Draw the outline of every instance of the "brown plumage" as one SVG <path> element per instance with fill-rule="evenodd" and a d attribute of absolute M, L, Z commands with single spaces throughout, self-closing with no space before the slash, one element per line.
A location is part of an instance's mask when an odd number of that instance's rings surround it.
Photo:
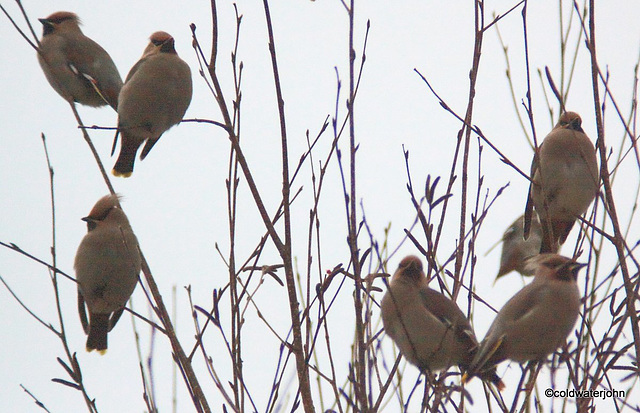
<path fill-rule="evenodd" d="M 429 288 L 420 259 L 415 256 L 406 256 L 400 263 L 398 269 L 393 276 L 388 289 L 381 302 L 382 318 L 386 334 L 393 339 L 403 356 L 422 371 L 428 370 L 433 371 L 445 370 L 454 365 L 459 366 L 463 371 L 467 369 L 478 347 L 478 342 L 469 321 L 453 301 L 437 291 Z M 484 376 L 502 389 L 504 385 L 493 369 L 488 369 Z"/>
<path fill-rule="evenodd" d="M 108 194 L 97 202 L 87 217 L 82 219 L 87 222 L 88 232 L 79 245 L 74 264 L 78 286 L 78 308 L 84 331 L 88 336 L 86 346 L 87 351 L 96 350 L 103 354 L 107 349 L 107 334 L 115 325 L 121 315 L 125 305 L 135 288 L 141 268 L 141 259 L 136 238 L 125 214 L 118 206 L 118 196 Z M 89 321 L 86 316 L 85 304 L 89 312 Z"/>
<path fill-rule="evenodd" d="M 528 237 L 533 207 L 539 216 L 543 234 L 540 253 L 556 252 L 559 245 L 564 243 L 576 219 L 586 211 L 597 193 L 599 182 L 599 174 L 594 146 L 582 129 L 580 116 L 574 112 L 567 112 L 562 114 L 557 124 L 544 140 L 534 156 L 531 169 L 531 183 L 525 212 L 524 235 Z"/>
<path fill-rule="evenodd" d="M 38 60 L 47 79 L 56 92 L 68 101 L 73 101 L 85 105 L 96 107 L 108 104 L 113 108 L 117 110 L 118 98 L 123 82 L 115 65 L 108 53 L 97 43 L 84 35 L 80 29 L 78 16 L 72 12 L 59 11 L 43 19 L 39 19 L 43 26 L 43 34 L 38 55 Z"/>
<path fill-rule="evenodd" d="M 576 280 L 578 271 L 586 265 L 556 254 L 541 254 L 530 260 L 536 267 L 534 280 L 522 289 L 508 301 L 498 313 L 482 342 L 469 368 L 468 376 L 483 374 L 502 361 L 508 359 L 521 363 L 528 361 L 537 361 L 542 360 L 562 345 L 573 329 L 579 314 L 580 302 L 580 294 Z"/>
<path fill-rule="evenodd" d="M 116 176 L 129 177 L 133 171 L 136 153 L 141 145 L 146 142 L 139 159 L 144 159 L 163 133 L 181 121 L 190 103 L 192 95 L 192 82 L 190 68 L 176 53 L 173 37 L 164 32 L 156 32 L 150 38 L 150 43 L 146 48 L 141 59 L 131 69 L 119 96 L 118 117 L 118 125 L 119 131 L 116 135 L 112 152 L 114 152 L 119 132 L 121 136 L 121 151 L 112 172 Z"/>
<path fill-rule="evenodd" d="M 503 239 L 500 266 L 496 279 L 501 277 L 509 273 L 514 270 L 525 276 L 530 276 L 534 275 L 534 268 L 527 265 L 527 259 L 538 254 L 541 246 L 542 234 L 541 226 L 537 215 L 533 215 L 531 222 L 531 227 L 529 237 L 525 241 L 523 230 L 524 216 L 521 216 L 515 220 L 503 234 Z"/>

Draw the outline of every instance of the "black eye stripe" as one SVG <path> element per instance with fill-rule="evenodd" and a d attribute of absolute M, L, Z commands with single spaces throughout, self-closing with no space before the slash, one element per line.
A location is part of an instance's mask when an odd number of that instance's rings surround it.
<path fill-rule="evenodd" d="M 43 21 L 43 36 L 45 36 L 54 33 L 54 26 L 49 22 L 44 23 Z"/>

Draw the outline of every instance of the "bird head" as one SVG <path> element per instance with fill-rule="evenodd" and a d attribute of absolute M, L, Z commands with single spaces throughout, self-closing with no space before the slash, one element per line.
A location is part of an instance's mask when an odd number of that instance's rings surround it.
<path fill-rule="evenodd" d="M 39 19 L 43 26 L 43 37 L 61 30 L 79 30 L 80 21 L 78 17 L 75 13 L 63 11 L 59 11 L 50 15 L 46 18 Z"/>
<path fill-rule="evenodd" d="M 574 112 L 564 112 L 561 116 L 555 128 L 561 128 L 568 129 L 584 133 L 584 132 L 581 126 L 582 121 L 580 116 Z"/>
<path fill-rule="evenodd" d="M 402 259 L 394 276 L 396 278 L 403 277 L 414 281 L 418 281 L 424 276 L 422 263 L 418 256 L 410 255 Z"/>
<path fill-rule="evenodd" d="M 175 50 L 175 43 L 174 39 L 171 35 L 167 33 L 162 31 L 154 32 L 150 37 L 150 42 L 145 51 L 145 55 L 151 53 L 160 53 L 177 54 Z"/>
<path fill-rule="evenodd" d="M 88 231 L 94 230 L 98 224 L 104 221 L 109 215 L 112 210 L 119 208 L 119 204 L 120 196 L 111 194 L 103 197 L 96 203 L 90 212 L 88 216 L 81 219 L 86 222 Z"/>
<path fill-rule="evenodd" d="M 536 256 L 529 259 L 528 265 L 536 265 L 536 276 L 542 276 L 561 281 L 565 281 L 572 282 L 576 281 L 578 272 L 581 268 L 585 267 L 587 264 L 578 263 L 573 259 L 556 254 L 548 253 Z"/>

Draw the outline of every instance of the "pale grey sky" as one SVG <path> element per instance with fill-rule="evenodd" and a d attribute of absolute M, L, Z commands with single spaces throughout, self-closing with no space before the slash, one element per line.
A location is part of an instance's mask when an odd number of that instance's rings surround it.
<path fill-rule="evenodd" d="M 356 104 L 358 195 L 375 236 L 381 240 L 390 221 L 389 248 L 396 249 L 415 215 L 407 194 L 403 147 L 409 150 L 413 183 L 420 191 L 428 174 L 444 177 L 438 189 L 444 191 L 460 124 L 443 110 L 413 69 L 417 68 L 456 112 L 465 113 L 473 44 L 473 9 L 470 1 L 457 4 L 423 0 L 398 3 L 381 1 L 357 2 L 356 48 L 359 60 L 366 21 L 371 21 L 365 68 Z M 2 15 L 0 33 L 4 47 L 0 85 L 3 110 L 0 159 L 0 241 L 14 243 L 39 258 L 50 262 L 51 226 L 48 176 L 40 134 L 45 134 L 55 176 L 57 267 L 72 275 L 74 253 L 87 228 L 80 219 L 107 190 L 67 104 L 49 86 L 37 63 L 36 54 Z M 167 304 L 174 284 L 178 289 L 178 330 L 185 347 L 191 348 L 194 335 L 184 286 L 191 285 L 195 302 L 207 307 L 213 288 L 221 288 L 229 278 L 214 245 L 226 253 L 229 249 L 225 185 L 230 144 L 223 130 L 206 124 L 183 123 L 167 132 L 129 179 L 112 179 Z M 344 119 L 348 89 L 347 14 L 338 0 L 286 0 L 271 3 L 285 104 L 292 168 L 306 148 L 305 131 L 315 136 L 327 115 L 334 115 L 336 95 L 336 67 L 342 83 L 338 117 Z M 195 94 L 185 118 L 221 119 L 218 108 L 200 75 L 188 24 L 195 23 L 206 54 L 210 48 L 211 19 L 208 1 L 173 2 L 159 0 L 134 2 L 25 1 L 25 8 L 40 37 L 39 19 L 62 9 L 79 14 L 84 33 L 102 45 L 111 55 L 123 78 L 140 56 L 152 31 L 164 30 L 175 36 L 177 53 L 191 66 Z M 0 360 L 0 411 L 40 411 L 18 385 L 23 384 L 53 412 L 85 410 L 80 394 L 50 381 L 53 377 L 67 378 L 55 358 L 64 354 L 57 338 L 27 315 L 4 287 L 0 289 L 0 338 L 4 355 Z M 238 58 L 244 62 L 243 85 L 242 144 L 269 211 L 273 214 L 280 198 L 280 137 L 262 3 L 242 0 L 237 5 L 243 17 Z M 110 336 L 109 351 L 104 357 L 84 352 L 85 337 L 76 314 L 75 284 L 60 280 L 62 308 L 71 347 L 78 355 L 88 387 L 101 412 L 144 411 L 131 319 L 126 314 Z M 519 276 L 513 274 L 493 286 L 500 248 L 484 255 L 523 210 L 528 183 L 485 145 L 482 153 L 483 197 L 510 183 L 490 212 L 477 241 L 476 291 L 497 309 L 523 285 Z M 532 155 L 516 117 L 505 75 L 505 59 L 495 30 L 489 29 L 484 39 L 473 121 L 521 170 L 528 171 Z M 598 5 L 598 55 L 603 69 L 610 70 L 610 86 L 624 115 L 628 115 L 640 42 L 640 7 L 636 2 L 612 1 Z M 538 139 L 542 139 L 553 126 L 536 71 L 548 66 L 556 80 L 560 80 L 558 4 L 549 0 L 529 3 L 528 22 L 533 101 Z M 51 284 L 45 268 L 3 247 L 0 251 L 0 274 L 28 306 L 47 322 L 58 325 Z M 341 184 L 334 158 L 321 206 L 323 262 L 326 269 L 349 261 Z M 245 343 L 255 340 L 255 351 L 245 350 L 245 374 L 259 409 L 264 408 L 275 365 L 275 356 L 264 356 L 279 345 L 251 309 L 247 317 Z M 582 41 L 567 108 L 581 114 L 586 133 L 595 141 L 596 133 L 588 53 Z M 517 102 L 526 96 L 521 13 L 517 11 L 500 22 L 500 31 L 508 49 Z M 229 60 L 236 30 L 232 2 L 219 1 L 219 71 L 228 101 L 234 92 Z M 238 256 L 245 260 L 265 231 L 242 177 L 239 214 Z M 301 259 L 306 256 L 306 233 L 313 196 L 308 165 L 294 187 L 305 186 L 294 207 L 294 254 Z M 171 350 L 164 337 L 157 336 L 155 351 L 156 394 L 161 411 L 170 411 Z M 630 156 L 614 185 L 621 220 L 626 226 L 637 195 L 638 170 Z M 289 324 L 285 290 L 267 278 L 257 299 L 271 310 L 268 318 L 284 337 Z M 345 312 L 343 334 L 335 334 L 339 376 L 345 377 L 351 346 L 352 312 L 350 294 L 345 291 L 333 316 Z M 456 245 L 459 190 L 456 186 L 441 250 L 443 260 Z M 78 108 L 86 125 L 115 126 L 116 114 L 109 108 Z M 90 134 L 108 171 L 116 160 L 110 157 L 113 131 L 91 130 Z M 618 151 L 623 134 L 609 101 L 607 105 L 607 143 Z M 487 309 L 478 307 L 475 328 L 481 338 L 494 317 Z M 487 19 L 512 7 L 515 1 L 486 2 Z M 390 272 L 404 255 L 418 251 L 407 241 L 389 261 Z M 179 411 L 192 411 L 192 405 L 179 377 Z M 601 270 L 603 278 L 613 267 L 612 249 L 607 245 Z M 134 308 L 148 314 L 142 288 L 135 289 Z M 315 161 L 325 158 L 331 139 L 330 130 L 319 145 Z M 222 398 L 208 381 L 206 390 L 211 406 L 219 406 Z M 138 321 L 144 353 L 148 351 L 149 331 Z M 222 375 L 230 374 L 226 354 L 221 349 L 219 370 Z M 275 249 L 268 246 L 262 264 L 277 263 Z M 504 364 L 497 371 L 519 377 L 518 366 Z M 407 365 L 406 385 L 412 386 L 418 370 Z M 25 28 L 13 2 L 2 5 Z M 571 256 L 576 237 L 575 229 L 562 251 Z M 471 383 L 476 402 L 484 406 L 479 383 Z M 574 52 L 578 21 L 574 18 L 569 50 Z M 209 348 L 223 348 L 217 334 L 210 333 Z M 636 243 L 640 227 L 633 223 L 629 243 Z M 474 165 L 469 187 L 475 188 L 478 173 Z M 207 382 L 207 374 L 199 359 L 197 370 Z M 477 164 L 476 137 L 473 150 L 472 163 Z M 389 353 L 392 341 L 382 338 Z M 377 323 L 380 311 L 372 309 Z"/>

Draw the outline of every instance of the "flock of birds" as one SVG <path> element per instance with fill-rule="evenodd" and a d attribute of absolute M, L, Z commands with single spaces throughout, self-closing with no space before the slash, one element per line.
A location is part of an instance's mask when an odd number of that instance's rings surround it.
<path fill-rule="evenodd" d="M 382 319 L 386 333 L 395 342 L 403 356 L 422 371 L 440 371 L 455 365 L 464 373 L 463 382 L 476 375 L 503 390 L 504 385 L 496 372 L 496 365 L 506 359 L 522 362 L 542 360 L 562 345 L 572 330 L 579 314 L 580 296 L 576 281 L 578 271 L 586 265 L 557 254 L 577 219 L 585 213 L 598 192 L 599 176 L 594 145 L 582 130 L 580 115 L 566 111 L 535 152 L 531 169 L 529 193 L 524 214 L 505 232 L 499 277 L 515 270 L 524 275 L 534 275 L 534 280 L 511 298 L 498 313 L 485 338 L 479 343 L 468 319 L 453 300 L 429 287 L 419 257 L 407 256 L 400 263 L 381 302 Z M 113 149 L 121 135 L 121 151 L 112 171 L 115 176 L 131 176 L 137 151 L 144 144 L 139 158 L 144 159 L 163 133 L 181 121 L 191 101 L 192 83 L 189 66 L 176 54 L 173 38 L 166 32 L 154 32 L 140 60 L 134 65 L 123 83 L 116 67 L 109 55 L 102 47 L 81 32 L 77 15 L 70 12 L 57 12 L 41 20 L 43 35 L 38 52 L 39 62 L 50 84 L 65 100 L 95 107 L 108 105 L 118 112 L 118 126 Z M 78 285 L 78 307 L 83 328 L 88 335 L 86 348 L 104 353 L 107 348 L 107 333 L 114 327 L 135 288 L 141 268 L 141 259 L 137 240 L 116 195 L 107 195 L 99 200 L 85 219 L 88 230 L 78 249 L 74 264 Z"/>
<path fill-rule="evenodd" d="M 163 133 L 181 121 L 191 101 L 192 95 L 192 81 L 190 68 L 176 53 L 173 37 L 165 32 L 159 31 L 152 34 L 140 60 L 132 67 L 123 83 L 117 68 L 110 56 L 100 45 L 82 33 L 78 16 L 72 12 L 60 11 L 40 20 L 43 27 L 43 35 L 39 44 L 38 59 L 47 79 L 55 91 L 68 101 L 94 107 L 110 105 L 118 114 L 118 131 L 114 139 L 113 154 L 120 134 L 121 150 L 112 172 L 116 176 L 128 177 L 133 173 L 135 158 L 140 147 L 144 144 L 139 158 L 144 159 Z M 107 349 L 107 334 L 115 326 L 136 286 L 141 268 L 141 258 L 137 240 L 116 195 L 107 195 L 97 202 L 87 217 L 82 219 L 87 222 L 88 231 L 77 251 L 74 265 L 78 286 L 78 308 L 83 329 L 88 336 L 86 346 L 87 351 L 97 350 L 103 354 Z"/>
<path fill-rule="evenodd" d="M 578 218 L 585 213 L 597 194 L 599 183 L 599 174 L 594 146 L 582 129 L 580 116 L 573 112 L 565 112 L 538 148 L 533 158 L 530 177 L 531 181 L 524 215 L 520 217 L 508 228 L 503 237 L 503 248 L 498 278 L 514 270 L 526 276 L 534 276 L 533 280 L 510 299 L 498 313 L 482 342 L 478 341 L 469 321 L 453 300 L 429 287 L 420 259 L 414 256 L 405 257 L 394 274 L 381 304 L 383 324 L 387 335 L 393 339 L 406 359 L 423 371 L 438 371 L 459 365 L 465 382 L 475 376 L 492 383 L 501 391 L 505 386 L 496 373 L 496 365 L 507 359 L 522 363 L 529 361 L 542 361 L 563 344 L 573 328 L 578 317 L 581 298 L 577 283 L 577 273 L 586 265 L 557 254 Z"/>
<path fill-rule="evenodd" d="M 95 107 L 108 105 L 118 112 L 118 127 L 112 153 L 115 149 L 119 133 L 121 137 L 121 151 L 112 171 L 114 175 L 128 177 L 132 174 L 137 150 L 145 143 L 140 155 L 141 160 L 145 158 L 164 132 L 181 121 L 191 101 L 192 95 L 192 83 L 190 67 L 176 53 L 173 37 L 165 32 L 159 31 L 152 34 L 140 60 L 131 68 L 123 84 L 119 72 L 109 54 L 98 44 L 83 34 L 79 26 L 79 18 L 75 13 L 61 11 L 39 20 L 43 26 L 43 34 L 38 53 L 39 62 L 50 84 L 65 100 Z"/>

